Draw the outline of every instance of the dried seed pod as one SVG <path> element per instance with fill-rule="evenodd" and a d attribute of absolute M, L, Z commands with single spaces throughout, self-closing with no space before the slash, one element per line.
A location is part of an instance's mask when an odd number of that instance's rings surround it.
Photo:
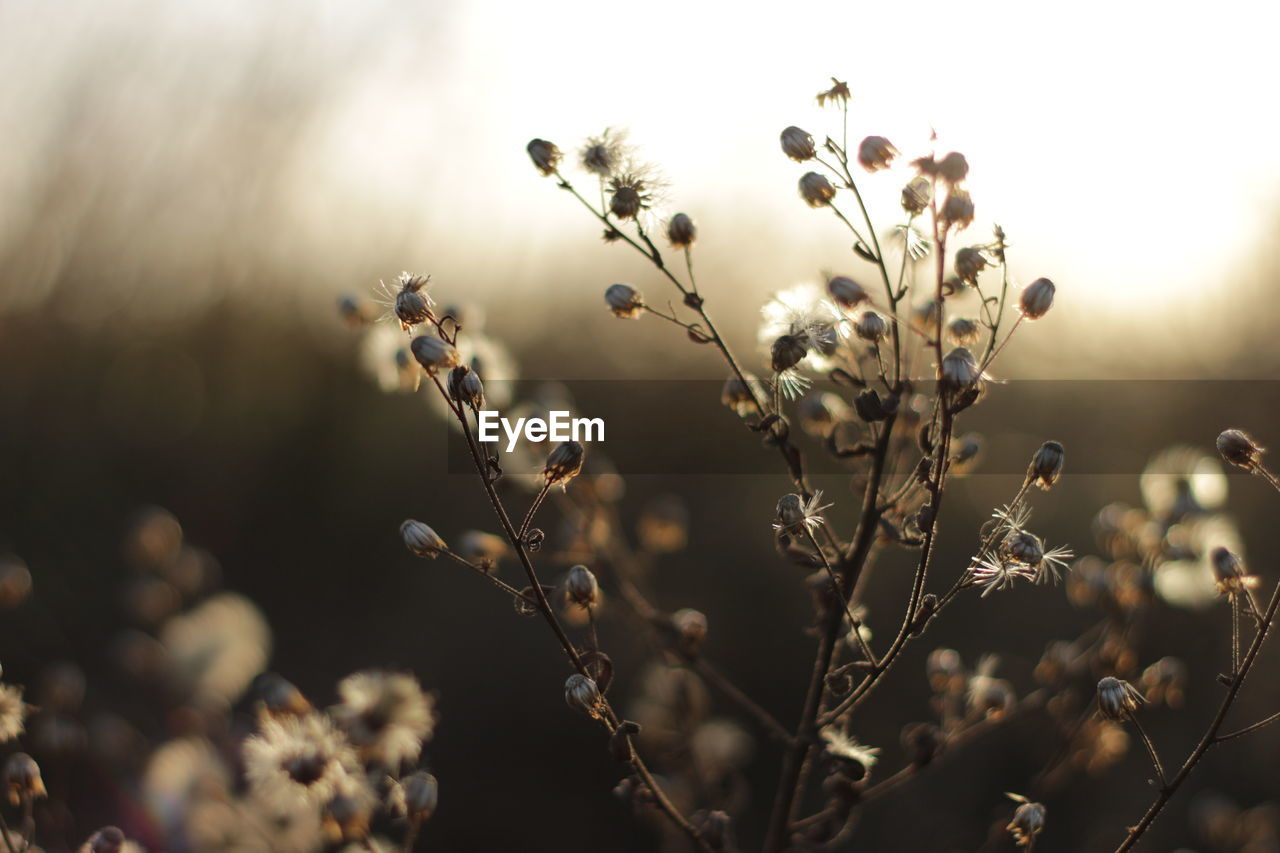
<path fill-rule="evenodd" d="M 1108 675 L 1099 681 L 1097 687 L 1099 708 L 1104 717 L 1113 720 L 1123 719 L 1146 701 L 1141 693 L 1128 682 Z"/>
<path fill-rule="evenodd" d="M 781 147 L 786 156 L 798 162 L 802 162 L 812 159 L 816 153 L 814 141 L 809 133 L 796 126 L 790 126 L 783 130 L 780 137 Z"/>
<path fill-rule="evenodd" d="M 483 407 L 484 401 L 484 391 L 483 384 L 478 374 L 466 365 L 459 365 L 449 372 L 446 384 L 447 391 L 452 399 L 477 410 Z"/>
<path fill-rule="evenodd" d="M 643 295 L 637 290 L 631 286 L 623 283 L 616 283 L 608 287 L 605 292 L 605 300 L 612 313 L 617 317 L 625 319 L 631 319 L 639 317 L 644 310 Z"/>
<path fill-rule="evenodd" d="M 899 152 L 885 137 L 877 136 L 868 136 L 860 142 L 857 158 L 859 163 L 869 172 L 873 172 L 888 168 Z"/>
<path fill-rule="evenodd" d="M 785 334 L 775 339 L 771 346 L 771 368 L 778 373 L 782 373 L 794 367 L 805 358 L 808 353 L 808 336 L 800 335 Z"/>
<path fill-rule="evenodd" d="M 582 712 L 594 718 L 600 718 L 603 707 L 603 700 L 596 683 L 593 679 L 579 673 L 574 673 L 565 681 L 565 699 L 569 707 Z"/>
<path fill-rule="evenodd" d="M 415 359 L 429 373 L 433 374 L 438 371 L 451 369 L 460 363 L 460 355 L 455 347 L 449 343 L 433 335 L 422 335 L 413 339 L 410 344 L 410 349 Z"/>
<path fill-rule="evenodd" d="M 960 152 L 948 152 L 937 164 L 936 168 L 938 176 L 949 184 L 953 186 L 963 181 L 967 176 L 969 168 L 966 158 Z"/>
<path fill-rule="evenodd" d="M 845 276 L 835 276 L 828 280 L 827 288 L 830 295 L 839 306 L 846 309 L 852 308 L 869 299 L 868 293 L 860 284 Z"/>
<path fill-rule="evenodd" d="M 535 138 L 527 144 L 527 152 L 538 171 L 545 177 L 555 172 L 562 157 L 561 151 L 555 144 L 545 140 Z"/>
<path fill-rule="evenodd" d="M 10 803 L 16 806 L 22 802 L 47 797 L 47 793 L 38 764 L 28 754 L 19 752 L 10 755 L 5 764 L 3 774 L 3 785 Z"/>
<path fill-rule="evenodd" d="M 1034 484 L 1043 490 L 1048 490 L 1057 482 L 1063 469 L 1065 458 L 1065 451 L 1063 445 L 1056 441 L 1046 441 L 1034 454 L 1027 471 L 1026 484 Z"/>
<path fill-rule="evenodd" d="M 1251 472 L 1257 469 L 1261 463 L 1261 457 L 1265 450 L 1251 436 L 1239 429 L 1228 429 L 1219 434 L 1216 440 L 1216 448 L 1224 460 L 1231 464 Z"/>
<path fill-rule="evenodd" d="M 577 441 L 565 441 L 555 447 L 548 456 L 541 474 L 546 484 L 566 486 L 570 481 L 580 473 L 585 455 L 585 447 Z"/>
<path fill-rule="evenodd" d="M 1022 292 L 1020 299 L 1020 310 L 1023 316 L 1029 320 L 1038 319 L 1046 314 L 1052 306 L 1055 293 L 1055 285 L 1048 278 L 1039 278 L 1026 287 Z"/>
<path fill-rule="evenodd" d="M 816 172 L 808 172 L 801 177 L 799 184 L 800 195 L 809 206 L 814 208 L 829 206 L 836 193 L 835 189 L 824 175 Z"/>
<path fill-rule="evenodd" d="M 981 328 L 977 322 L 971 319 L 962 317 L 955 317 L 948 322 L 947 329 L 947 337 L 954 345 L 966 347 L 976 343 L 980 336 Z"/>
<path fill-rule="evenodd" d="M 1018 846 L 1030 848 L 1034 843 L 1035 836 L 1042 832 L 1045 824 L 1046 816 L 1046 807 L 1040 803 L 1024 801 L 1016 808 L 1012 819 L 1006 828 L 1010 833 Z"/>
<path fill-rule="evenodd" d="M 419 771 L 408 776 L 401 783 L 405 814 L 410 820 L 419 822 L 429 819 L 437 808 L 439 784 L 435 776 L 425 771 Z"/>
<path fill-rule="evenodd" d="M 975 213 L 975 207 L 968 192 L 960 189 L 953 188 L 948 194 L 939 215 L 939 221 L 944 229 L 964 230 L 972 223 Z"/>
<path fill-rule="evenodd" d="M 585 565 L 576 565 L 570 569 L 565 582 L 565 589 L 570 601 L 585 609 L 598 605 L 600 594 L 598 582 L 594 574 Z"/>
<path fill-rule="evenodd" d="M 957 275 L 962 282 L 973 283 L 977 278 L 978 274 L 988 266 L 987 260 L 980 249 L 975 247 L 969 247 L 958 250 L 954 262 L 954 268 Z"/>
<path fill-rule="evenodd" d="M 889 323 L 882 315 L 875 311 L 868 310 L 861 313 L 854 324 L 854 331 L 858 338 L 871 343 L 877 343 L 888 335 Z"/>
<path fill-rule="evenodd" d="M 441 551 L 447 550 L 447 544 L 431 527 L 419 521 L 410 519 L 403 522 L 400 528 L 401 536 L 407 548 L 417 556 L 431 558 L 437 557 Z"/>
<path fill-rule="evenodd" d="M 932 187 L 929 180 L 920 176 L 915 176 L 903 188 L 901 196 L 901 204 L 904 210 L 911 216 L 919 215 L 927 209 L 932 198 Z"/>
<path fill-rule="evenodd" d="M 977 385 L 981 378 L 981 372 L 975 357 L 966 347 L 955 347 L 943 359 L 940 371 L 940 380 L 944 389 L 951 391 L 958 391 L 968 389 Z"/>
<path fill-rule="evenodd" d="M 667 233 L 668 240 L 673 247 L 683 249 L 691 248 L 696 241 L 697 235 L 697 227 L 693 220 L 686 213 L 678 213 L 673 216 L 668 224 Z"/>

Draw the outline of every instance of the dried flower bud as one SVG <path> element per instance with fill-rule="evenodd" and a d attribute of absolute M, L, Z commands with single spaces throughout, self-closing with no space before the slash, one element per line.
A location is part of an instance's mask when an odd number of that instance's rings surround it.
<path fill-rule="evenodd" d="M 644 309 L 642 294 L 628 284 L 616 283 L 608 287 L 605 292 L 605 302 L 616 317 L 627 319 L 638 318 Z"/>
<path fill-rule="evenodd" d="M 405 814 L 412 821 L 420 822 L 430 818 L 436 809 L 438 802 L 438 781 L 433 775 L 424 771 L 419 771 L 408 776 L 401 782 Z"/>
<path fill-rule="evenodd" d="M 828 281 L 827 288 L 829 293 L 835 302 L 844 309 L 852 308 L 869 299 L 868 292 L 859 284 L 846 276 L 835 276 Z"/>
<path fill-rule="evenodd" d="M 1043 543 L 1033 534 L 1026 531 L 1013 531 L 1002 542 L 1000 546 L 1000 554 L 1007 559 L 1030 566 L 1039 566 L 1044 556 Z"/>
<path fill-rule="evenodd" d="M 581 471 L 586 450 L 582 444 L 576 441 L 567 441 L 561 443 L 550 452 L 541 473 L 547 485 L 566 485 Z"/>
<path fill-rule="evenodd" d="M 972 223 L 975 213 L 974 205 L 968 192 L 960 189 L 953 188 L 948 194 L 939 215 L 940 221 L 944 230 L 954 228 L 958 231 L 966 228 Z"/>
<path fill-rule="evenodd" d="M 932 187 L 930 181 L 924 177 L 916 176 L 909 181 L 903 188 L 901 196 L 901 204 L 904 210 L 910 215 L 918 215 L 928 208 L 932 195 Z"/>
<path fill-rule="evenodd" d="M 880 314 L 870 309 L 861 313 L 855 322 L 854 331 L 858 338 L 871 343 L 876 343 L 884 338 L 888 334 L 889 328 L 888 321 Z"/>
<path fill-rule="evenodd" d="M 413 339 L 410 344 L 410 349 L 414 357 L 422 367 L 430 373 L 438 371 L 451 369 L 460 363 L 460 356 L 456 348 L 447 342 L 433 335 L 423 335 Z"/>
<path fill-rule="evenodd" d="M 899 152 L 886 138 L 879 136 L 868 136 L 860 142 L 857 158 L 859 163 L 869 172 L 873 172 L 887 168 Z"/>
<path fill-rule="evenodd" d="M 938 176 L 949 184 L 954 185 L 963 181 L 967 176 L 969 168 L 966 158 L 958 152 L 950 152 L 937 162 L 936 168 Z"/>
<path fill-rule="evenodd" d="M 1255 471 L 1261 464 L 1261 457 L 1265 449 L 1259 445 L 1251 436 L 1239 429 L 1228 429 L 1219 434 L 1216 440 L 1216 448 L 1224 460 L 1233 465 L 1249 471 Z"/>
<path fill-rule="evenodd" d="M 569 707 L 587 714 L 594 718 L 600 718 L 603 705 L 603 701 L 596 682 L 592 679 L 579 673 L 573 673 L 565 682 L 565 699 Z"/>
<path fill-rule="evenodd" d="M 797 335 L 786 334 L 777 338 L 771 345 L 771 367 L 776 372 L 781 373 L 794 367 L 805 358 L 808 352 L 808 343 L 807 338 Z"/>
<path fill-rule="evenodd" d="M 975 281 L 979 273 L 988 266 L 988 262 L 980 249 L 973 247 L 967 247 L 959 250 L 956 254 L 954 262 L 954 269 L 961 281 L 971 283 Z"/>
<path fill-rule="evenodd" d="M 672 614 L 672 625 L 676 633 L 678 644 L 682 652 L 691 656 L 696 655 L 700 650 L 708 634 L 708 624 L 706 616 L 700 611 L 686 607 Z"/>
<path fill-rule="evenodd" d="M 1030 848 L 1034 843 L 1034 837 L 1043 831 L 1046 818 L 1046 807 L 1040 803 L 1032 802 L 1024 802 L 1016 808 L 1012 819 L 1006 828 L 1011 834 L 1018 846 Z"/>
<path fill-rule="evenodd" d="M 80 853 L 120 853 L 125 848 L 126 838 L 121 830 L 113 826 L 108 826 L 100 829 L 93 833 L 80 848 Z"/>
<path fill-rule="evenodd" d="M 465 365 L 459 365 L 449 372 L 446 384 L 447 391 L 453 400 L 467 405 L 474 409 L 482 409 L 484 402 L 484 393 L 483 384 L 478 374 Z"/>
<path fill-rule="evenodd" d="M 527 144 L 527 151 L 534 165 L 543 176 L 548 176 L 555 172 L 562 157 L 561 151 L 555 144 L 543 139 L 534 139 Z"/>
<path fill-rule="evenodd" d="M 416 555 L 421 557 L 436 558 L 440 552 L 447 549 L 447 544 L 434 530 L 427 525 L 419 521 L 410 519 L 403 522 L 400 528 L 402 538 L 407 548 Z"/>
<path fill-rule="evenodd" d="M 967 346 L 976 343 L 980 336 L 981 328 L 977 322 L 969 318 L 955 317 L 947 324 L 947 336 L 952 343 L 958 346 Z"/>
<path fill-rule="evenodd" d="M 668 240 L 673 247 L 685 249 L 691 248 L 697 239 L 697 227 L 693 220 L 686 213 L 676 213 L 668 223 L 667 234 Z"/>
<path fill-rule="evenodd" d="M 1027 471 L 1026 484 L 1034 484 L 1046 491 L 1056 484 L 1063 469 L 1065 458 L 1065 451 L 1063 445 L 1056 441 L 1046 441 L 1034 454 Z"/>
<path fill-rule="evenodd" d="M 572 602 L 583 608 L 589 608 L 595 606 L 599 601 L 600 592 L 597 580 L 594 574 L 584 565 L 577 565 L 571 568 L 566 578 L 565 587 L 567 595 Z"/>
<path fill-rule="evenodd" d="M 942 386 L 948 390 L 960 390 L 974 387 L 980 381 L 981 373 L 978 363 L 973 355 L 966 347 L 955 347 L 944 357 L 940 367 L 940 378 Z"/>
<path fill-rule="evenodd" d="M 1099 680 L 1097 687 L 1100 712 L 1107 718 L 1113 720 L 1123 719 L 1146 701 L 1140 692 L 1126 681 L 1109 676 Z"/>
<path fill-rule="evenodd" d="M 313 707 L 296 686 L 276 673 L 264 673 L 254 680 L 253 690 L 259 704 L 260 713 L 273 717 L 301 717 L 313 711 Z"/>
<path fill-rule="evenodd" d="M 789 126 L 781 134 L 781 146 L 786 156 L 798 162 L 802 162 L 812 159 L 816 153 L 814 141 L 809 133 L 796 126 Z"/>
<path fill-rule="evenodd" d="M 800 195 L 809 206 L 815 208 L 829 205 L 835 194 L 835 189 L 824 175 L 814 172 L 808 172 L 803 175 L 799 183 Z"/>
<path fill-rule="evenodd" d="M 11 804 L 16 805 L 24 801 L 47 797 L 46 791 L 38 764 L 27 753 L 15 753 L 7 759 L 4 769 L 4 786 Z"/>
<path fill-rule="evenodd" d="M 400 286 L 395 296 L 393 310 L 403 329 L 407 331 L 418 325 L 426 322 L 434 316 L 431 307 L 433 300 L 423 291 L 430 278 L 406 273 L 401 274 L 398 280 Z"/>
<path fill-rule="evenodd" d="M 1052 308 L 1055 292 L 1055 285 L 1048 278 L 1039 278 L 1026 287 L 1022 292 L 1020 300 L 1020 309 L 1023 316 L 1030 320 L 1035 320 L 1045 315 Z"/>
<path fill-rule="evenodd" d="M 1242 562 L 1238 556 L 1225 547 L 1214 547 L 1210 553 L 1210 563 L 1212 567 L 1220 589 L 1228 590 L 1240 586 L 1241 582 L 1245 575 Z"/>
<path fill-rule="evenodd" d="M 788 529 L 798 528 L 804 520 L 805 516 L 803 497 L 793 493 L 784 495 L 778 502 L 776 508 L 778 520 L 783 528 Z"/>

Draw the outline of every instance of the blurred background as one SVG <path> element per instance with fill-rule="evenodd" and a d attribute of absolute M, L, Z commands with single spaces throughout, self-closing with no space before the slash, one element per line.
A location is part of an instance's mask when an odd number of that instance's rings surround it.
<path fill-rule="evenodd" d="M 21 556 L 35 581 L 31 599 L 0 620 L 5 681 L 35 684 L 52 661 L 73 661 L 87 676 L 86 713 L 109 713 L 152 741 L 185 731 L 190 721 L 152 714 L 118 661 L 122 629 L 139 625 L 126 535 L 147 506 L 167 507 L 192 542 L 216 556 L 221 586 L 252 599 L 271 627 L 270 666 L 326 705 L 336 680 L 356 668 L 407 667 L 439 694 L 440 728 L 427 753 L 442 786 L 441 808 L 424 833 L 429 850 L 652 849 L 655 838 L 610 793 L 618 774 L 594 730 L 563 708 L 563 665 L 545 628 L 522 619 L 481 580 L 407 554 L 396 533 L 402 518 L 421 517 L 445 536 L 492 527 L 485 498 L 423 394 L 387 392 L 375 336 L 352 332 L 336 312 L 341 296 L 371 299 L 403 269 L 432 275 L 432 293 L 509 354 L 514 395 L 529 395 L 544 379 L 566 382 L 580 410 L 614 425 L 604 448 L 625 480 L 620 514 L 631 526 L 653 498 L 674 493 L 689 508 L 689 546 L 652 568 L 653 594 L 663 608 L 698 607 L 711 621 L 708 655 L 786 723 L 796 716 L 812 653 L 803 577 L 773 553 L 769 523 L 786 482 L 772 456 L 717 403 L 722 364 L 652 318 L 621 324 L 601 304 L 606 285 L 625 280 L 657 296 L 663 283 L 626 247 L 601 242 L 598 224 L 531 167 L 523 146 L 538 135 L 574 153 L 586 137 L 621 126 L 666 179 L 658 216 L 683 209 L 699 221 L 698 272 L 711 312 L 752 369 L 763 369 L 755 328 L 769 294 L 837 272 L 869 277 L 838 224 L 796 197 L 800 168 L 777 149 L 783 126 L 836 134 L 839 118 L 813 101 L 834 74 L 851 85 L 850 135 L 885 134 L 910 158 L 937 144 L 967 154 L 978 218 L 964 237 L 985 243 L 995 222 L 1007 230 L 1018 284 L 1046 274 L 1059 285 L 1055 311 L 1015 337 L 996 370 L 1007 380 L 969 419 L 988 441 L 983 469 L 955 486 L 937 565 L 962 567 L 982 519 L 1016 490 L 1024 461 L 1046 437 L 1067 444 L 1068 477 L 1037 506 L 1038 533 L 1090 554 L 1094 512 L 1109 502 L 1143 503 L 1137 478 L 1157 451 L 1181 443 L 1209 450 L 1219 429 L 1238 425 L 1275 444 L 1279 255 L 1270 237 L 1280 219 L 1277 113 L 1266 106 L 1277 8 L 1229 2 L 1192 15 L 1163 5 L 1080 3 L 1052 10 L 1025 3 L 789 4 L 785 17 L 717 3 L 612 7 L 581 3 L 121 0 L 5 3 L 0 14 L 0 422 L 0 550 Z M 853 840 L 877 850 L 974 850 L 1050 750 L 1016 727 L 867 809 Z M 1002 655 L 1001 675 L 1025 686 L 1046 639 L 1078 634 L 1091 620 L 1052 590 L 1025 588 L 960 605 L 908 654 L 859 728 L 890 767 L 899 765 L 898 726 L 929 715 L 923 657 L 937 645 Z M 1229 648 L 1224 612 L 1168 609 L 1143 628 L 1142 661 L 1179 654 L 1193 677 L 1184 709 L 1152 716 L 1152 734 L 1176 756 L 1191 748 L 1219 699 L 1213 679 Z M 1204 839 L 1190 804 L 1214 791 L 1249 809 L 1280 796 L 1272 760 L 1280 733 L 1217 750 L 1149 836 L 1152 849 L 1243 849 Z M 1054 795 L 1043 851 L 1105 848 L 1151 799 L 1141 755 L 1133 750 L 1119 767 Z M 64 767 L 79 836 L 136 808 L 136 774 L 79 758 Z M 1255 570 L 1272 579 L 1274 497 L 1251 479 L 1231 476 L 1228 502 Z M 760 739 L 744 772 L 750 794 L 740 833 L 756 839 L 765 822 L 779 755 Z M 909 578 L 888 561 L 869 592 L 872 629 L 889 636 Z M 642 649 L 623 621 L 603 628 L 619 668 L 619 696 L 636 689 Z M 869 203 L 892 223 L 906 166 L 869 178 Z M 1280 689 L 1260 677 L 1240 705 L 1242 723 L 1280 708 Z M 847 528 L 858 507 L 836 465 L 818 478 Z"/>

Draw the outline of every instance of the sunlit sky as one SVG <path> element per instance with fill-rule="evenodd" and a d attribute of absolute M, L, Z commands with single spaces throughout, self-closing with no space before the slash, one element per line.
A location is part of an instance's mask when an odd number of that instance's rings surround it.
<path fill-rule="evenodd" d="M 778 151 L 778 131 L 790 124 L 835 134 L 839 115 L 819 110 L 812 96 L 835 74 L 854 91 L 850 135 L 886 135 L 908 155 L 922 153 L 934 128 L 942 146 L 967 153 L 978 214 L 971 242 L 985 241 L 993 219 L 1010 232 L 1018 278 L 1054 277 L 1067 312 L 1186 311 L 1221 300 L 1280 218 L 1280 157 L 1274 152 L 1280 115 L 1270 106 L 1279 4 L 1233 2 L 1196 6 L 1162 3 L 792 3 L 755 8 L 730 2 L 559 3 L 260 0 L 8 0 L 0 6 L 0 70 L 9 82 L 0 104 L 8 145 L 0 160 L 0 234 L 31 212 L 22 204 L 51 141 L 61 133 L 83 134 L 86 148 L 123 149 L 138 176 L 178 173 L 194 187 L 220 180 L 215 197 L 237 194 L 236 178 L 203 159 L 211 133 L 234 141 L 258 122 L 290 115 L 292 96 L 307 104 L 271 171 L 270 221 L 282 254 L 403 248 L 380 268 L 387 276 L 409 266 L 484 292 L 553 274 L 571 251 L 574 264 L 612 250 L 594 244 L 595 227 L 531 170 L 522 148 L 533 135 L 556 140 L 566 149 L 608 126 L 624 127 L 670 181 L 669 204 L 698 217 L 708 253 L 750 244 L 756 276 L 733 285 L 754 298 L 841 263 L 842 234 L 795 197 L 800 168 Z M 867 179 L 870 193 L 892 217 L 906 168 Z M 238 100 L 259 88 L 270 97 L 242 111 Z"/>

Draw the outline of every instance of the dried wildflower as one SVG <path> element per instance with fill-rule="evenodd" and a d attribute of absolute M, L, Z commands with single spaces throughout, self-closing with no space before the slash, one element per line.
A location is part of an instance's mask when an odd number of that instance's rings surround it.
<path fill-rule="evenodd" d="M 1128 682 L 1111 676 L 1101 678 L 1097 685 L 1099 708 L 1104 717 L 1111 720 L 1119 720 L 1125 718 L 1146 701 L 1142 694 Z"/>
<path fill-rule="evenodd" d="M 932 198 L 932 186 L 929 180 L 920 176 L 915 176 L 904 187 L 901 194 L 901 204 L 903 208 L 909 215 L 914 216 L 918 215 L 927 209 Z"/>
<path fill-rule="evenodd" d="M 31 708 L 23 699 L 23 687 L 4 683 L 0 683 L 0 744 L 17 739 L 25 731 L 25 719 Z"/>
<path fill-rule="evenodd" d="M 828 293 L 841 308 L 850 309 L 869 299 L 868 293 L 860 284 L 845 276 L 836 276 L 829 279 L 827 286 Z"/>
<path fill-rule="evenodd" d="M 554 143 L 541 139 L 534 139 L 527 144 L 527 151 L 534 165 L 543 176 L 548 176 L 554 173 L 557 169 L 562 156 L 560 149 Z"/>
<path fill-rule="evenodd" d="M 603 715 L 604 703 L 596 682 L 592 679 L 579 673 L 573 673 L 565 682 L 565 700 L 570 707 L 598 719 Z"/>
<path fill-rule="evenodd" d="M 936 173 L 943 180 L 953 186 L 963 181 L 967 176 L 969 168 L 966 158 L 960 152 L 948 152 L 936 165 Z"/>
<path fill-rule="evenodd" d="M 1026 287 L 1022 292 L 1020 299 L 1020 311 L 1025 318 L 1031 320 L 1038 319 L 1046 314 L 1052 306 L 1055 293 L 1055 285 L 1048 278 L 1039 278 Z"/>
<path fill-rule="evenodd" d="M 609 128 L 598 137 L 589 138 L 580 153 L 580 160 L 586 170 L 603 178 L 610 177 L 627 158 L 626 132 Z"/>
<path fill-rule="evenodd" d="M 394 812 L 414 822 L 421 822 L 430 818 L 437 808 L 438 802 L 439 785 L 435 776 L 425 771 L 418 771 L 395 783 L 391 796 Z"/>
<path fill-rule="evenodd" d="M 854 324 L 854 332 L 859 339 L 874 344 L 885 338 L 889 330 L 889 322 L 884 316 L 873 310 L 867 310 L 860 314 Z"/>
<path fill-rule="evenodd" d="M 638 318 L 644 309 L 643 296 L 639 291 L 629 285 L 621 283 L 616 283 L 608 287 L 605 292 L 605 300 L 612 313 L 617 317 L 627 319 Z"/>
<path fill-rule="evenodd" d="M 11 755 L 6 761 L 3 773 L 3 785 L 10 803 L 16 806 L 21 802 L 48 797 L 38 764 L 28 754 L 19 752 Z"/>
<path fill-rule="evenodd" d="M 810 207 L 816 208 L 829 205 L 834 197 L 836 190 L 825 176 L 816 172 L 806 172 L 799 181 L 799 191 L 801 196 Z"/>
<path fill-rule="evenodd" d="M 955 347 L 944 357 L 940 367 L 940 380 L 944 389 L 951 391 L 965 390 L 976 386 L 981 380 L 981 371 L 976 359 L 966 347 Z"/>
<path fill-rule="evenodd" d="M 1056 484 L 1061 475 L 1065 459 L 1065 451 L 1063 445 L 1056 441 L 1046 441 L 1035 453 L 1029 465 L 1026 476 L 1026 484 L 1033 484 L 1046 491 Z"/>
<path fill-rule="evenodd" d="M 850 91 L 846 82 L 839 81 L 836 77 L 832 77 L 832 87 L 817 94 L 816 99 L 819 106 L 824 106 L 829 102 L 834 105 L 842 105 L 846 104 L 850 98 Z"/>
<path fill-rule="evenodd" d="M 431 306 L 435 303 L 425 289 L 430 280 L 429 276 L 418 276 L 405 271 L 398 276 L 392 309 L 403 330 L 410 331 L 416 326 L 429 321 L 434 317 Z"/>
<path fill-rule="evenodd" d="M 781 147 L 786 156 L 798 162 L 802 162 L 812 159 L 816 153 L 813 137 L 807 132 L 797 126 L 790 126 L 783 130 L 780 136 Z"/>
<path fill-rule="evenodd" d="M 1251 472 L 1257 470 L 1261 464 L 1261 457 L 1265 450 L 1251 436 L 1239 429 L 1228 429 L 1219 434 L 1216 440 L 1216 448 L 1224 460 L 1231 464 Z"/>
<path fill-rule="evenodd" d="M 411 519 L 404 521 L 400 527 L 401 536 L 407 548 L 416 555 L 433 559 L 448 547 L 444 540 L 430 527 L 424 523 Z"/>
<path fill-rule="evenodd" d="M 438 371 L 451 369 L 459 364 L 461 360 L 458 350 L 451 344 L 433 335 L 423 335 L 414 338 L 410 344 L 410 350 L 415 359 L 430 375 Z"/>
<path fill-rule="evenodd" d="M 642 211 L 651 208 L 654 199 L 651 182 L 637 173 L 627 173 L 610 178 L 608 191 L 611 195 L 610 210 L 619 220 L 635 219 Z"/>
<path fill-rule="evenodd" d="M 359 771 L 356 754 L 344 733 L 325 715 L 313 713 L 299 717 L 268 718 L 262 722 L 259 733 L 246 739 L 243 749 L 246 771 L 251 788 L 262 795 L 287 801 L 305 800 L 314 803 L 322 803 L 334 795 L 340 783 Z"/>
<path fill-rule="evenodd" d="M 886 138 L 879 136 L 868 136 L 860 143 L 857 156 L 858 162 L 869 172 L 873 172 L 888 168 L 890 164 L 899 152 Z"/>
<path fill-rule="evenodd" d="M 777 506 L 777 522 L 772 526 L 776 532 L 797 533 L 804 529 L 811 533 L 824 525 L 824 517 L 819 513 L 833 505 L 821 503 L 822 493 L 819 489 L 806 500 L 797 494 L 788 494 L 779 499 Z"/>
<path fill-rule="evenodd" d="M 1017 846 L 1030 848 L 1034 845 L 1035 837 L 1043 831 L 1046 819 L 1046 809 L 1043 804 L 1030 801 L 1020 795 L 1012 794 L 1006 794 L 1012 799 L 1020 804 L 1015 810 L 1012 820 L 1006 827 L 1014 839 Z"/>
<path fill-rule="evenodd" d="M 840 761 L 856 764 L 865 772 L 869 772 L 878 761 L 879 749 L 860 744 L 853 738 L 847 735 L 836 726 L 827 726 L 822 729 L 820 734 L 824 742 L 824 750 L 827 755 Z"/>
<path fill-rule="evenodd" d="M 411 674 L 376 671 L 362 671 L 349 676 L 338 683 L 339 704 L 330 710 L 331 717 L 345 730 L 350 741 L 364 760 L 378 762 L 387 767 L 398 768 L 403 762 L 416 760 L 424 742 L 432 738 L 435 722 L 433 697 L 423 691 L 416 679 Z"/>
<path fill-rule="evenodd" d="M 577 565 L 572 567 L 566 577 L 565 590 L 570 601 L 582 608 L 589 608 L 599 604 L 600 592 L 598 582 L 594 574 L 585 565 Z"/>
<path fill-rule="evenodd" d="M 959 250 L 956 254 L 954 262 L 954 268 L 957 275 L 962 282 L 972 283 L 976 281 L 978 274 L 988 266 L 988 262 L 981 249 L 974 247 L 967 247 Z"/>
<path fill-rule="evenodd" d="M 973 221 L 975 213 L 975 207 L 968 192 L 954 187 L 949 192 L 939 214 L 939 220 L 944 230 L 953 228 L 958 231 L 967 228 Z"/>
<path fill-rule="evenodd" d="M 981 328 L 975 320 L 963 317 L 956 317 L 951 319 L 947 325 L 947 337 L 954 344 L 958 346 L 969 346 L 975 344 L 980 336 Z"/>
<path fill-rule="evenodd" d="M 683 249 L 690 249 L 696 241 L 697 235 L 697 227 L 691 217 L 684 213 L 676 213 L 668 223 L 667 232 L 668 240 L 673 247 Z"/>
<path fill-rule="evenodd" d="M 546 485 L 557 485 L 565 486 L 580 473 L 585 455 L 585 447 L 577 441 L 566 441 L 557 445 L 547 457 L 541 475 Z"/>

